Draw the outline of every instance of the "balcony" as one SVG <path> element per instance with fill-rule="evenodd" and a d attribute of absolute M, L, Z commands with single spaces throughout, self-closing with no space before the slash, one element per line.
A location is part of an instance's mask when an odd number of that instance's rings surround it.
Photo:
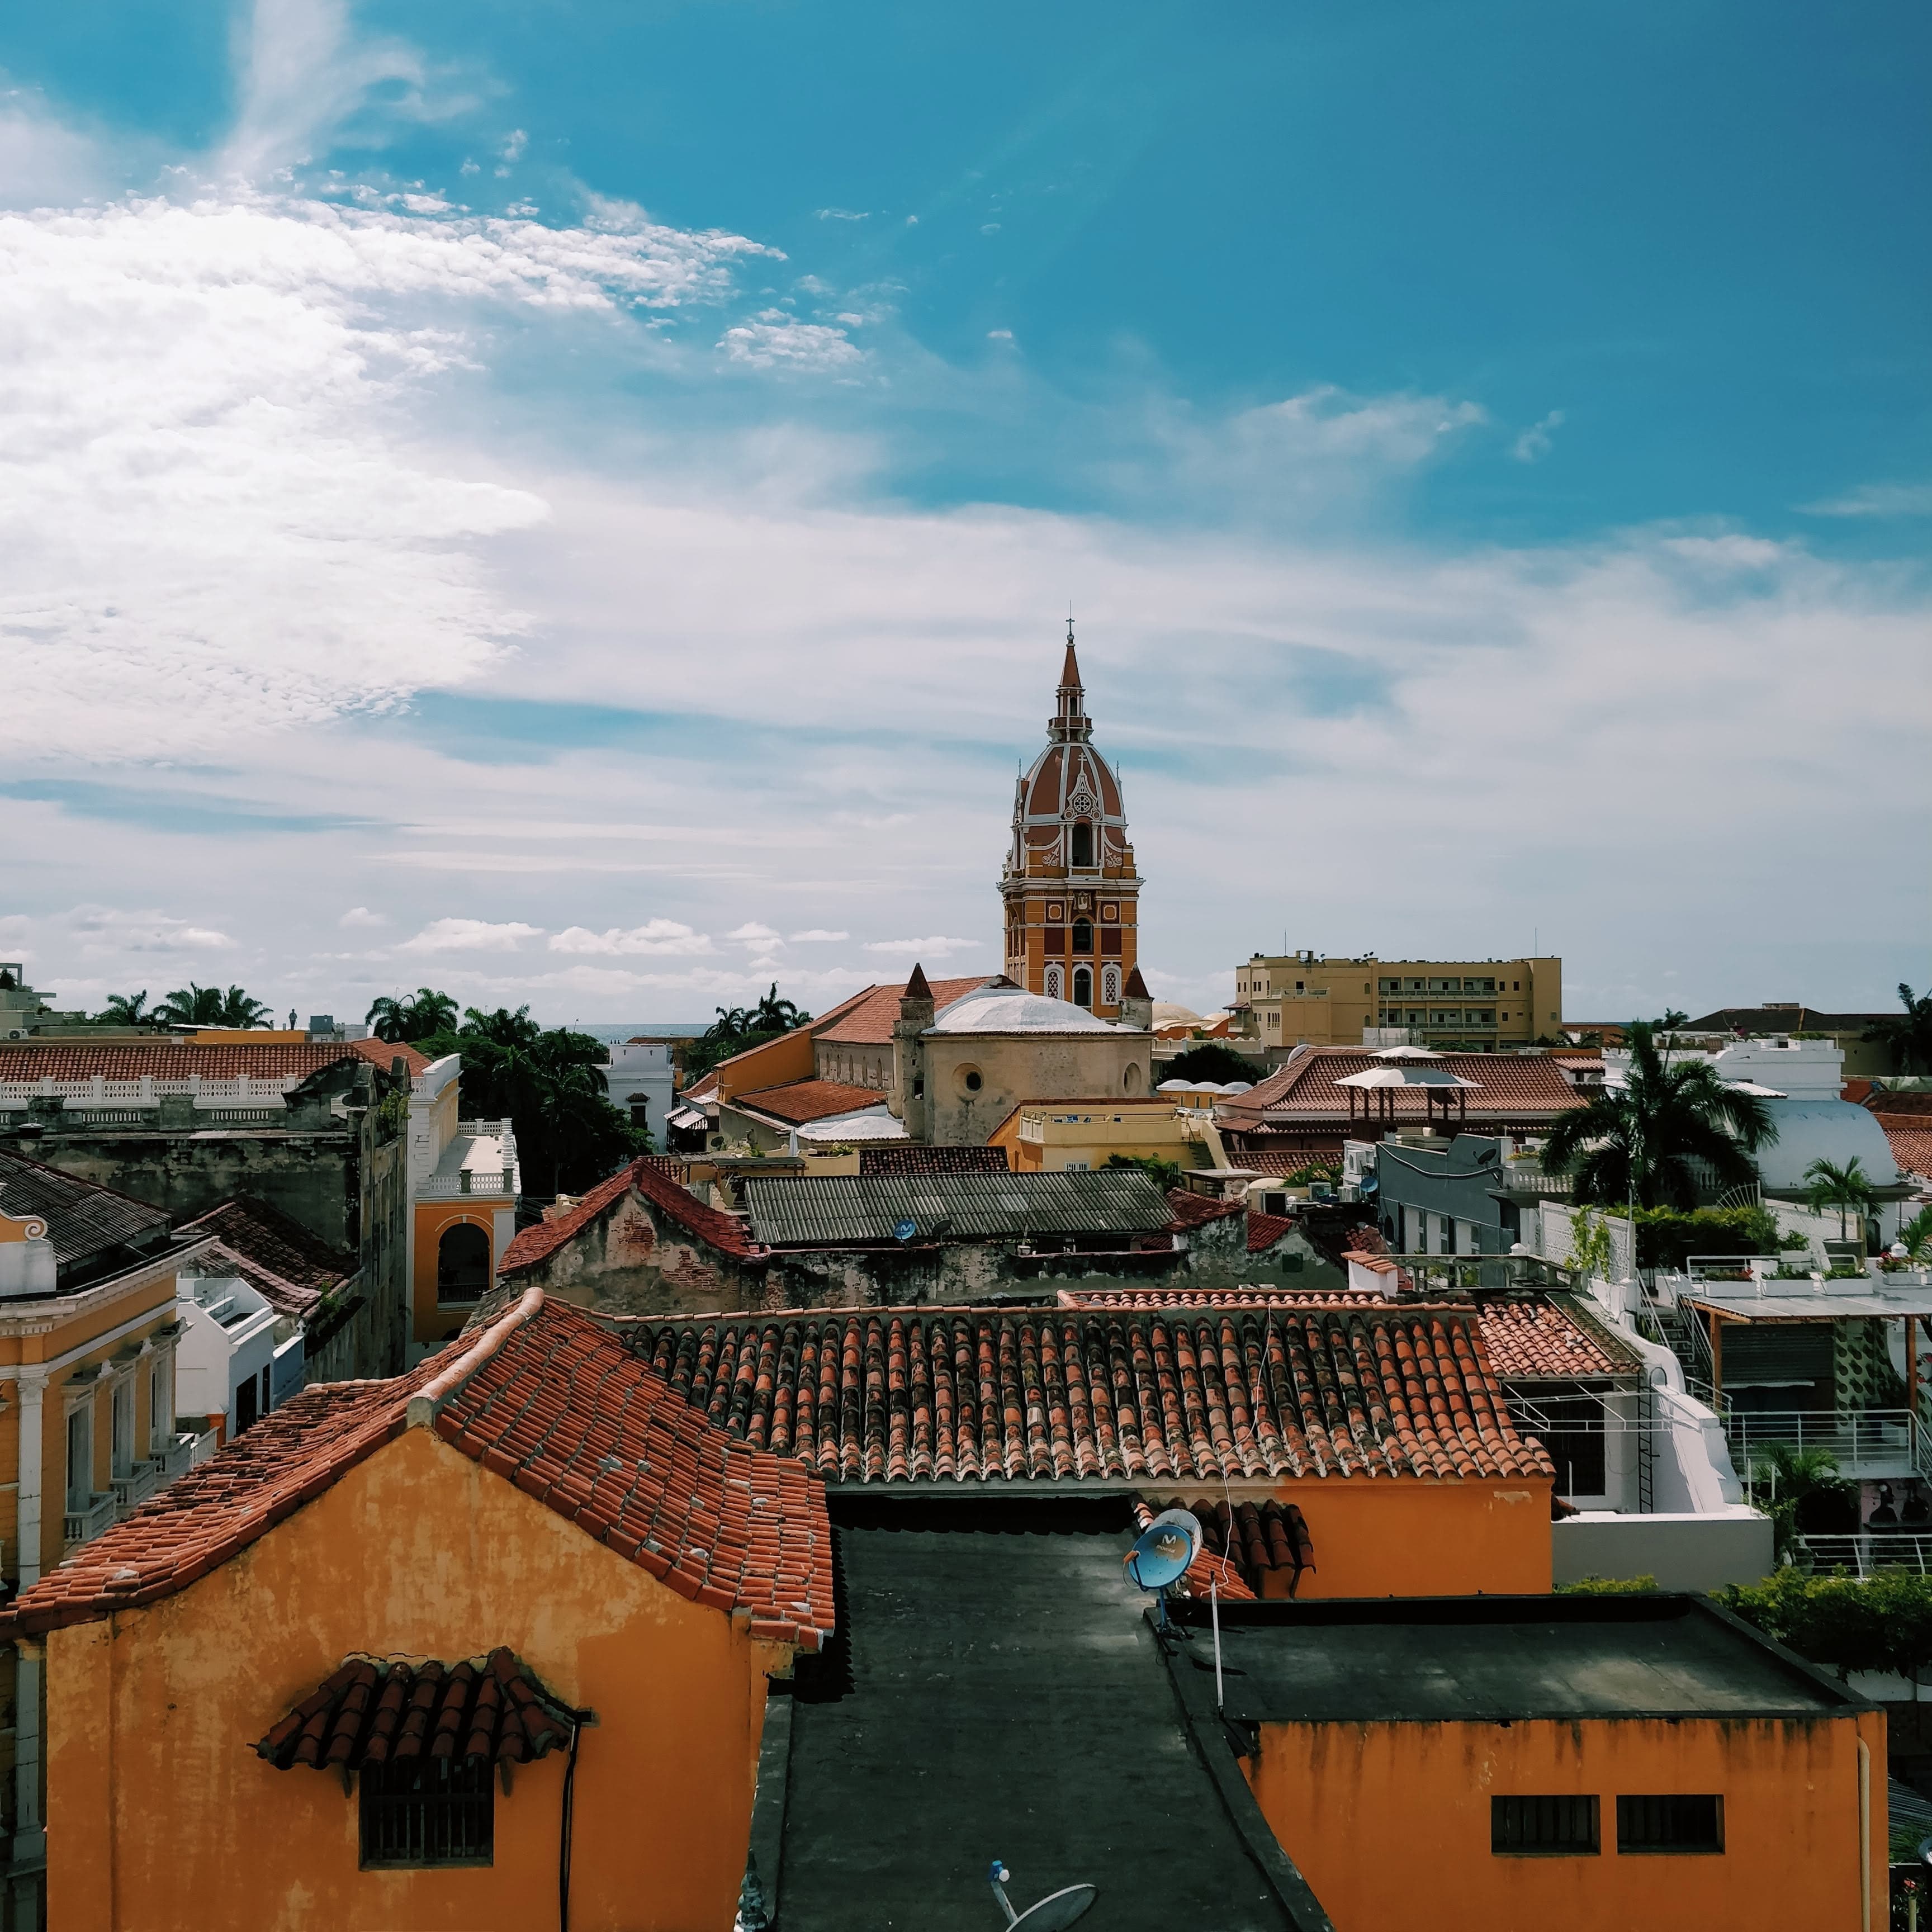
<path fill-rule="evenodd" d="M 1736 1469 L 1748 1482 L 1754 1460 L 1773 1443 L 1797 1452 L 1822 1450 L 1834 1457 L 1840 1474 L 1850 1480 L 1901 1480 L 1932 1474 L 1932 1459 L 1924 1435 L 1907 1410 L 1902 1408 L 1852 1412 L 1815 1411 L 1746 1413 L 1728 1408 L 1721 1418 Z"/>
<path fill-rule="evenodd" d="M 1881 1570 L 1906 1570 L 1922 1575 L 1932 1574 L 1932 1531 L 1900 1528 L 1847 1534 L 1810 1534 L 1797 1538 L 1794 1554 L 1798 1568 L 1816 1573 L 1845 1572 L 1862 1579 Z"/>
<path fill-rule="evenodd" d="M 515 1176 L 512 1172 L 464 1169 L 454 1172 L 431 1174 L 419 1183 L 416 1197 L 420 1200 L 448 1199 L 475 1196 L 509 1199 L 516 1195 Z"/>
<path fill-rule="evenodd" d="M 118 1497 L 111 1491 L 92 1493 L 86 1507 L 79 1510 L 69 1508 L 64 1514 L 64 1553 L 71 1554 L 82 1545 L 105 1532 L 116 1521 L 118 1512 Z"/>
<path fill-rule="evenodd" d="M 164 1478 L 151 1460 L 134 1463 L 127 1473 L 112 1477 L 110 1486 L 116 1501 L 118 1514 L 126 1514 L 163 1486 Z"/>

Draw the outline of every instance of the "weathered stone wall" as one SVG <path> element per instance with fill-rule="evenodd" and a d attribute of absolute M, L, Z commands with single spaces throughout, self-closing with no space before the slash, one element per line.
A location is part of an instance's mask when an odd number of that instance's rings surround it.
<path fill-rule="evenodd" d="M 627 1192 L 558 1250 L 532 1268 L 520 1271 L 507 1286 L 516 1291 L 532 1286 L 582 1306 L 627 1314 L 734 1310 L 764 1306 L 763 1265 L 742 1263 L 694 1239 L 648 1200 L 634 1192 Z"/>

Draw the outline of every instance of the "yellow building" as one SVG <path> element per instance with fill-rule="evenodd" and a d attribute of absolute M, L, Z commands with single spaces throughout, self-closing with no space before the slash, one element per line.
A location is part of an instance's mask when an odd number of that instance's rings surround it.
<path fill-rule="evenodd" d="M 988 1144 L 1005 1149 L 1010 1168 L 1016 1172 L 1084 1171 L 1105 1168 L 1113 1156 L 1156 1159 L 1184 1168 L 1225 1166 L 1228 1162 L 1210 1112 L 1179 1106 L 1169 1096 L 1158 1096 L 1144 1100 L 1057 1100 L 1023 1105 L 1015 1108 L 989 1136 Z"/>
<path fill-rule="evenodd" d="M 176 1276 L 216 1244 L 212 1237 L 176 1244 L 162 1211 L 8 1151 L 0 1151 L 0 1568 L 10 1591 L 26 1592 L 213 1448 L 176 1430 Z M 40 1691 L 37 1667 L 9 1647 L 0 1652 L 0 1697 L 14 1712 L 10 1730 L 0 1732 L 0 1818 L 10 1836 L 9 1925 L 33 1926 L 46 1845 L 39 1807 Z"/>
<path fill-rule="evenodd" d="M 1055 716 L 1048 723 L 1049 743 L 1016 785 L 1011 841 L 999 886 L 1004 906 L 1006 976 L 1028 992 L 1078 1005 L 1101 1018 L 1118 1018 L 1137 958 L 1138 898 L 1141 885 L 1127 830 L 1118 776 L 1091 744 L 1092 722 L 1084 712 L 1084 693 L 1070 624 Z"/>
<path fill-rule="evenodd" d="M 1404 1029 L 1412 1042 L 1434 1047 L 1508 1048 L 1559 1037 L 1562 1014 L 1562 960 L 1556 957 L 1442 962 L 1328 957 L 1309 951 L 1277 956 L 1256 954 L 1236 968 L 1233 1008 L 1243 1036 L 1274 1049 L 1298 1045 L 1360 1047 L 1366 1029 Z"/>

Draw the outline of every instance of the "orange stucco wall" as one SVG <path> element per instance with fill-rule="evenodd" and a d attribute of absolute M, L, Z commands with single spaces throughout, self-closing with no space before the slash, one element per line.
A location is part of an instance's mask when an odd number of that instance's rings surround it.
<path fill-rule="evenodd" d="M 439 1305 L 437 1293 L 439 1245 L 443 1233 L 451 1226 L 466 1222 L 479 1226 L 490 1244 L 492 1282 L 500 1256 L 493 1208 L 508 1205 L 506 1202 L 487 1205 L 457 1200 L 417 1204 L 415 1208 L 415 1243 L 412 1332 L 412 1340 L 431 1348 L 440 1345 L 452 1332 L 461 1328 L 473 1304 Z"/>
<path fill-rule="evenodd" d="M 1570 1722 L 1270 1724 L 1262 1726 L 1258 1760 L 1246 1761 L 1258 1803 L 1278 1839 L 1308 1880 L 1340 1932 L 1374 1932 L 1415 1922 L 1439 1932 L 1669 1932 L 1669 1928 L 1802 1927 L 1808 1932 L 1861 1932 L 1858 1740 L 1869 1746 L 1870 1924 L 1886 1923 L 1886 1738 L 1882 1713 L 1798 1720 L 1590 1719 Z M 1492 1795 L 1598 1795 L 1603 1850 L 1592 1857 L 1498 1857 L 1490 1849 Z M 1725 1848 L 1720 1856 L 1618 1855 L 1615 1798 L 1618 1793 L 1714 1792 L 1723 1797 Z"/>
<path fill-rule="evenodd" d="M 272 1768 L 247 1747 L 352 1651 L 456 1660 L 506 1643 L 562 1697 L 598 1715 L 583 1736 L 576 1781 L 572 1925 L 682 1932 L 729 1926 L 744 1867 L 767 1671 L 784 1660 L 722 1612 L 689 1603 L 427 1431 L 412 1429 L 235 1559 L 172 1598 L 106 1622 L 53 1631 L 48 1638 L 48 1923 L 64 1932 L 248 1926 L 271 1932 L 388 1928 L 532 1928 L 556 1924 L 561 1756 L 518 1768 L 511 1796 L 496 1798 L 496 1861 L 491 1868 L 361 1871 L 357 1802 L 336 1774 Z"/>
<path fill-rule="evenodd" d="M 1316 1568 L 1301 1580 L 1299 1598 L 1548 1593 L 1552 1586 L 1550 1480 L 1540 1478 L 1448 1480 L 1352 1478 L 1286 1479 L 1268 1490 L 1246 1484 L 1232 1491 L 1235 1500 L 1256 1500 L 1266 1493 L 1301 1508 L 1313 1543 Z M 1220 1500 L 1200 1484 L 1174 1487 L 1150 1483 L 1144 1493 L 1185 1506 Z"/>
<path fill-rule="evenodd" d="M 718 1096 L 720 1101 L 815 1077 L 815 1042 L 808 1028 L 799 1028 L 718 1065 L 716 1070 Z"/>

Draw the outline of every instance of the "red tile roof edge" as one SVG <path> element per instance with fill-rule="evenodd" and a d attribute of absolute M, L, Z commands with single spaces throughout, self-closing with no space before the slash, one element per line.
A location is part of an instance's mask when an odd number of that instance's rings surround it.
<path fill-rule="evenodd" d="M 768 1251 L 753 1241 L 739 1218 L 707 1205 L 654 1165 L 654 1156 L 641 1156 L 587 1192 L 563 1216 L 520 1231 L 505 1252 L 497 1271 L 500 1281 L 510 1280 L 547 1259 L 632 1188 L 662 1210 L 688 1233 L 714 1248 L 740 1260 L 760 1261 Z"/>
<path fill-rule="evenodd" d="M 1248 1228 L 1248 1247 L 1250 1252 L 1264 1252 L 1294 1228 L 1293 1217 L 1273 1215 L 1250 1210 Z"/>
<path fill-rule="evenodd" d="M 406 1413 L 409 1426 L 429 1427 L 445 1405 L 490 1358 L 496 1354 L 512 1332 L 540 1312 L 545 1302 L 542 1288 L 533 1286 L 524 1292 L 515 1305 L 493 1322 L 460 1356 L 410 1397 Z"/>

